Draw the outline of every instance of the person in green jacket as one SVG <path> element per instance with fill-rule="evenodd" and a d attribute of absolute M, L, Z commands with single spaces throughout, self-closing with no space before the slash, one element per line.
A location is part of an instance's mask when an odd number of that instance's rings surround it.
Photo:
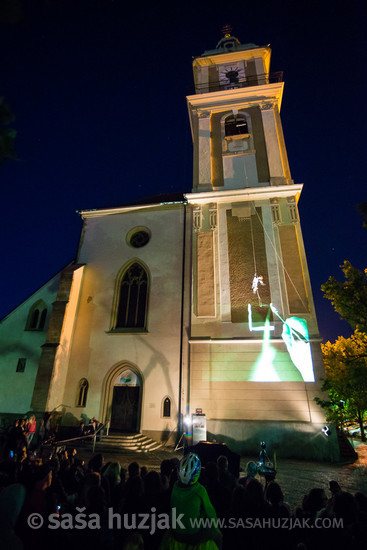
<path fill-rule="evenodd" d="M 217 524 L 217 518 L 215 510 L 211 503 L 206 490 L 198 481 L 201 469 L 201 464 L 200 459 L 195 453 L 188 453 L 180 462 L 178 470 L 178 481 L 174 484 L 171 497 L 171 520 L 172 526 L 171 535 L 176 543 L 187 544 L 194 546 L 201 550 L 207 550 L 221 548 L 222 536 Z M 179 548 L 180 544 L 169 547 Z M 180 518 L 180 521 L 174 521 L 175 518 Z"/>

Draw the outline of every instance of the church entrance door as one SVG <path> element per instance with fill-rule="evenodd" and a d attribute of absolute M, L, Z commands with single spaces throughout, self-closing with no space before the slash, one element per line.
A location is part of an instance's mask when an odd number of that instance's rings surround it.
<path fill-rule="evenodd" d="M 138 432 L 138 419 L 140 390 L 140 386 L 114 386 L 113 391 L 113 396 L 110 429 L 123 432 Z"/>

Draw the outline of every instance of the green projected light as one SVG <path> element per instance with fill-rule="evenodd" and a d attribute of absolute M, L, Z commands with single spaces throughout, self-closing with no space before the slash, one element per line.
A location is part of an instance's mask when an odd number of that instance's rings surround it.
<path fill-rule="evenodd" d="M 254 332 L 262 332 L 263 336 L 260 349 L 258 341 L 253 343 L 249 340 L 239 351 L 231 352 L 227 355 L 219 352 L 213 355 L 207 368 L 202 371 L 202 379 L 210 381 L 243 382 L 288 382 L 292 381 L 315 382 L 312 360 L 311 348 L 306 320 L 296 317 L 290 317 L 285 320 L 280 316 L 276 308 L 270 304 L 265 321 L 254 326 L 253 321 L 251 304 L 248 304 L 248 315 L 249 331 Z M 270 319 L 271 311 L 283 322 L 282 338 L 272 339 L 271 335 L 275 328 Z"/>
<path fill-rule="evenodd" d="M 277 351 L 270 343 L 270 331 L 274 329 L 274 326 L 270 326 L 269 313 L 268 313 L 265 324 L 262 328 L 258 327 L 254 330 L 264 330 L 263 342 L 261 352 L 253 368 L 253 370 L 248 381 L 262 381 L 266 382 L 273 381 L 280 381 L 280 377 L 277 373 L 273 363 L 276 357 Z M 249 316 L 249 325 L 250 323 L 250 314 Z"/>
<path fill-rule="evenodd" d="M 306 321 L 297 317 L 290 317 L 284 321 L 273 304 L 270 304 L 270 309 L 283 322 L 282 338 L 285 344 L 290 358 L 293 364 L 298 370 L 304 382 L 315 382 L 313 370 L 311 351 L 311 347 L 309 341 L 309 335 Z M 297 381 L 297 373 L 292 373 L 288 368 L 286 377 L 280 375 L 278 367 L 282 362 L 284 367 L 284 353 L 274 347 L 271 343 L 270 336 L 270 330 L 275 328 L 270 326 L 269 317 L 269 311 L 264 326 L 254 328 L 252 324 L 251 307 L 249 303 L 248 309 L 249 313 L 249 327 L 251 331 L 256 330 L 263 330 L 264 334 L 262 348 L 260 355 L 256 362 L 249 378 L 250 381 Z"/>
<path fill-rule="evenodd" d="M 270 306 L 271 309 L 283 323 L 282 338 L 286 345 L 289 354 L 293 363 L 297 368 L 301 374 L 304 381 L 307 382 L 314 382 L 315 380 L 313 369 L 311 352 L 311 348 L 309 340 L 309 335 L 306 320 L 296 317 L 290 317 L 284 321 L 280 316 L 276 308 L 271 303 Z"/>
<path fill-rule="evenodd" d="M 252 319 L 252 308 L 251 304 L 248 304 L 248 317 L 249 329 L 251 332 L 254 331 L 259 331 L 270 332 L 268 331 L 274 330 L 274 326 L 271 326 L 268 317 L 269 319 L 269 311 L 265 322 L 265 325 L 255 326 L 253 326 Z"/>

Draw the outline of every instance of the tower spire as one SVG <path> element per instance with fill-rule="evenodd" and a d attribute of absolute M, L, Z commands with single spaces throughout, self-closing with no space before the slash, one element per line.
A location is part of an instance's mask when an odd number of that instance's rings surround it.
<path fill-rule="evenodd" d="M 216 49 L 223 49 L 227 51 L 230 50 L 235 49 L 236 47 L 241 45 L 240 41 L 235 37 L 232 34 L 233 30 L 231 25 L 227 23 L 222 27 L 221 32 L 223 36 L 216 46 Z"/>
<path fill-rule="evenodd" d="M 226 37 L 230 37 L 232 34 L 232 30 L 233 32 L 232 26 L 229 24 L 225 24 L 222 28 L 221 30 L 222 34 Z"/>

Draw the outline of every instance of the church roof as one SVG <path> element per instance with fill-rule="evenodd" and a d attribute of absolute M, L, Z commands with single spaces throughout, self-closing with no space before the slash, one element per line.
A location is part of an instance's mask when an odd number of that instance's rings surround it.
<path fill-rule="evenodd" d="M 183 203 L 187 201 L 184 194 L 176 192 L 174 193 L 168 193 L 160 194 L 149 197 L 138 199 L 131 202 L 130 201 L 119 205 L 107 206 L 101 208 L 95 209 L 83 210 L 77 212 L 80 214 L 91 212 L 96 212 L 100 210 L 110 210 L 134 207 L 137 206 L 145 206 L 174 203 Z"/>
<path fill-rule="evenodd" d="M 136 200 L 134 202 L 124 203 L 122 207 L 126 206 L 145 205 L 150 205 L 166 203 L 181 202 L 186 202 L 185 195 L 182 193 L 176 192 L 174 193 L 166 193 L 155 195 L 151 197 L 148 197 Z"/>

